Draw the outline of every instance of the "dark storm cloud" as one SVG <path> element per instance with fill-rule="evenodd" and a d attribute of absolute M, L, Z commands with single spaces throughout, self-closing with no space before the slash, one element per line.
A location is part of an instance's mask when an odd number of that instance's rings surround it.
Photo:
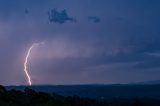
<path fill-rule="evenodd" d="M 150 61 L 152 60 L 148 61 L 142 62 L 136 64 L 135 67 L 135 68 L 144 69 L 151 69 L 158 68 L 159 70 L 160 66 L 160 61 L 158 60 L 152 61 L 154 60 Z"/>
<path fill-rule="evenodd" d="M 0 0 L 0 61 L 0 83 L 5 84 L 26 84 L 26 78 L 23 71 L 23 66 L 24 58 L 28 49 L 32 44 L 32 43 L 44 41 L 46 45 L 38 47 L 33 50 L 28 64 L 30 73 L 32 76 L 33 84 L 40 84 L 45 83 L 50 84 L 93 83 L 111 83 L 115 82 L 117 83 L 134 82 L 138 81 L 158 79 L 160 75 L 159 66 L 160 61 L 155 59 L 159 59 L 160 43 L 160 32 L 159 30 L 160 26 L 160 17 L 159 13 L 160 9 L 160 1 L 142 0 L 143 1 L 135 0 L 114 1 L 108 0 L 99 0 L 101 1 L 93 0 L 78 1 L 70 0 L 65 1 L 63 0 L 41 0 L 37 1 L 29 0 L 26 1 L 18 0 L 9 1 L 5 0 Z M 96 17 L 91 17 L 91 22 L 98 22 L 98 24 L 93 25 L 88 22 L 87 17 L 93 15 Z M 60 24 L 48 24 L 48 10 L 49 12 L 49 21 Z M 77 24 L 72 24 L 75 20 L 74 16 L 78 22 Z M 58 11 L 61 9 L 65 9 L 66 10 Z M 58 9 L 50 9 L 54 7 Z M 98 21 L 103 20 L 103 23 Z"/>
<path fill-rule="evenodd" d="M 145 69 L 151 69 L 160 68 L 160 52 L 153 52 L 147 53 L 148 52 L 144 53 L 145 57 L 148 57 L 148 59 L 145 58 L 146 60 L 143 59 L 143 61 L 139 62 L 136 64 L 135 64 L 134 68 Z"/>
<path fill-rule="evenodd" d="M 95 23 L 99 23 L 101 21 L 99 17 L 97 16 L 88 16 L 88 20 L 91 21 Z"/>
<path fill-rule="evenodd" d="M 63 24 L 68 21 L 72 22 L 76 22 L 76 19 L 72 18 L 73 17 L 68 16 L 67 11 L 65 9 L 59 12 L 58 10 L 54 8 L 55 9 L 50 10 L 48 13 L 48 17 L 50 22 L 55 22 L 56 23 Z"/>

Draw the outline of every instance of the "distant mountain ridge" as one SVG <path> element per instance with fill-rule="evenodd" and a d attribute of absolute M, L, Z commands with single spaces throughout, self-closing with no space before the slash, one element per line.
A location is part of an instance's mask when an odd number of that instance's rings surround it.
<path fill-rule="evenodd" d="M 136 83 L 139 84 L 151 84 L 149 85 L 156 84 L 160 84 L 160 80 L 152 80 L 150 81 L 145 81 Z"/>

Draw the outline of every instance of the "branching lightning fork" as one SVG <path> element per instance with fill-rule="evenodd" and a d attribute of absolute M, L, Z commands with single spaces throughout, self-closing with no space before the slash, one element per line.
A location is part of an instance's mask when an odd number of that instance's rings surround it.
<path fill-rule="evenodd" d="M 33 48 L 41 44 L 44 44 L 44 42 L 40 42 L 42 43 L 34 43 L 29 49 L 25 58 L 24 67 L 24 71 L 28 80 L 28 84 L 31 86 L 32 85 L 31 76 L 29 75 L 27 65 L 29 57 Z"/>

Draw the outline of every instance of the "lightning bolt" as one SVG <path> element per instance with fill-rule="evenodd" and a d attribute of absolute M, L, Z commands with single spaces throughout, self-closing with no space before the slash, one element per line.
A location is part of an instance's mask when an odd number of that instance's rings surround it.
<path fill-rule="evenodd" d="M 34 48 L 41 44 L 44 44 L 44 42 L 40 42 L 42 43 L 35 43 L 31 45 L 31 46 L 28 50 L 27 54 L 25 58 L 24 67 L 24 71 L 28 80 L 28 84 L 31 86 L 32 85 L 31 76 L 29 75 L 27 65 L 29 57 L 33 48 Z"/>

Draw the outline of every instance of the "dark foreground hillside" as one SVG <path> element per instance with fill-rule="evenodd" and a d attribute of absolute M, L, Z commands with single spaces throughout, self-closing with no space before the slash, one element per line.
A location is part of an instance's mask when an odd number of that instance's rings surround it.
<path fill-rule="evenodd" d="M 159 98 L 160 100 L 160 84 L 149 85 L 145 85 L 127 84 L 115 84 L 113 85 L 38 85 L 30 86 L 30 88 L 38 92 L 45 92 L 50 93 L 54 92 L 60 95 L 67 96 L 72 96 L 77 95 L 81 97 L 89 98 L 94 99 L 109 99 L 117 97 L 124 98 L 137 98 L 135 97 L 144 98 Z M 9 90 L 14 89 L 23 91 L 27 86 L 6 86 L 6 89 Z"/>
<path fill-rule="evenodd" d="M 94 99 L 84 98 L 77 96 L 68 96 L 66 97 L 53 93 L 37 92 L 27 87 L 23 90 L 25 91 L 16 90 L 12 89 L 13 90 L 6 90 L 5 87 L 1 86 L 0 87 L 0 106 L 160 106 L 160 101 L 159 99 L 147 98 L 133 98 L 131 99 L 123 98 L 117 97 L 119 98 L 103 99 L 103 98 L 98 100 Z"/>

